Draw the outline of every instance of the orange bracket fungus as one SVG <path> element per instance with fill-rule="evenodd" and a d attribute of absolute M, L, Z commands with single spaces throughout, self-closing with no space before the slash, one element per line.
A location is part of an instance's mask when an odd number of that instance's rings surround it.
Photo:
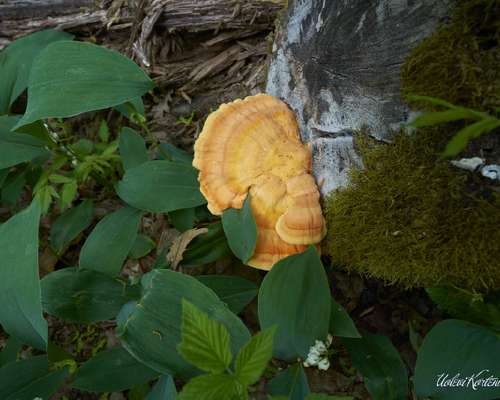
<path fill-rule="evenodd" d="M 308 245 L 319 243 L 327 232 L 319 201 L 319 192 L 311 172 L 311 149 L 301 142 L 297 122 L 293 113 L 284 102 L 270 95 L 260 94 L 222 105 L 207 118 L 203 129 L 195 144 L 193 166 L 199 170 L 200 189 L 207 200 L 209 210 L 216 215 L 221 215 L 228 208 L 241 208 L 249 192 L 251 196 L 250 204 L 257 226 L 257 241 L 254 253 L 247 264 L 257 268 L 268 270 L 278 261 L 287 256 L 304 251 Z"/>

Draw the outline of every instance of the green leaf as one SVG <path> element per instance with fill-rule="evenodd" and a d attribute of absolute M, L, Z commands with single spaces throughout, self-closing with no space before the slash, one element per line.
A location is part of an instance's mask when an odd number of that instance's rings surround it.
<path fill-rule="evenodd" d="M 328 333 L 331 308 L 331 297 L 327 277 L 316 249 L 310 246 L 305 252 L 290 256 L 276 263 L 264 279 L 259 291 L 258 304 L 259 321 L 262 329 L 275 325 L 279 326 L 275 336 L 274 355 L 279 358 L 288 361 L 295 360 L 299 357 L 306 358 L 310 348 L 317 339 L 324 340 Z"/>
<path fill-rule="evenodd" d="M 0 310 L 0 322 L 7 333 L 16 337 L 23 342 L 39 349 L 45 349 L 47 345 L 47 324 L 42 315 L 41 296 L 38 272 L 38 231 L 40 215 L 40 205 L 35 201 L 25 210 L 15 215 L 0 226 L 0 259 L 2 263 L 0 270 L 0 302 L 2 306 Z"/>
<path fill-rule="evenodd" d="M 112 107 L 134 99 L 153 88 L 154 84 L 142 70 L 129 59 L 118 53 L 100 46 L 84 42 L 59 41 L 48 45 L 38 56 L 32 66 L 28 87 L 28 103 L 26 112 L 17 126 L 21 126 L 40 119 L 52 117 L 70 117 L 86 112 Z"/>
<path fill-rule="evenodd" d="M 117 332 L 125 348 L 135 357 L 150 367 L 165 374 L 177 374 L 184 377 L 191 377 L 200 371 L 187 363 L 177 351 L 177 346 L 181 340 L 181 328 L 182 312 L 181 299 L 183 298 L 197 306 L 211 318 L 223 324 L 230 333 L 231 351 L 234 355 L 250 337 L 248 330 L 239 318 L 228 310 L 224 303 L 209 289 L 193 277 L 169 270 L 160 270 L 156 269 L 144 275 L 141 282 L 143 287 L 143 295 L 138 304 L 127 304 L 122 310 L 118 318 L 118 327 Z"/>
<path fill-rule="evenodd" d="M 500 385 L 486 387 L 481 383 L 481 379 L 485 380 L 492 376 L 498 378 L 500 374 L 500 338 L 492 331 L 480 326 L 459 320 L 445 320 L 435 325 L 425 338 L 418 354 L 414 377 L 416 393 L 419 398 L 429 398 L 447 400 L 487 400 L 500 398 Z M 449 384 L 453 378 L 466 380 L 462 385 L 453 387 Z"/>
<path fill-rule="evenodd" d="M 67 245 L 68 245 L 84 230 L 89 227 L 93 219 L 94 213 L 94 208 L 91 200 L 85 200 L 77 206 L 70 209 L 58 217 L 51 226 L 50 237 L 51 245 L 57 253 L 61 253 Z"/>
<path fill-rule="evenodd" d="M 143 102 L 142 97 L 138 97 L 129 101 L 114 107 L 118 111 L 127 118 L 131 119 L 134 113 L 138 114 L 145 117 L 145 111 Z"/>
<path fill-rule="evenodd" d="M 347 348 L 351 358 L 353 366 L 362 374 L 364 381 L 366 387 L 372 396 L 374 400 L 406 400 L 408 397 L 408 378 L 406 368 L 398 352 L 387 337 L 379 335 L 365 334 L 361 339 L 352 339 L 344 338 L 343 343 Z"/>
<path fill-rule="evenodd" d="M 218 373 L 224 372 L 230 365 L 232 358 L 229 333 L 223 324 L 210 319 L 207 314 L 201 311 L 195 306 L 184 298 L 182 301 L 182 329 L 181 342 L 178 347 L 179 352 L 185 360 L 202 370 L 207 372 Z"/>
<path fill-rule="evenodd" d="M 311 395 L 307 396 L 305 400 L 353 400 L 354 398 L 350 396 L 334 396 L 322 394 L 309 394 Z"/>
<path fill-rule="evenodd" d="M 439 307 L 453 317 L 466 320 L 477 324 L 489 326 L 500 331 L 500 303 L 496 304 L 488 302 L 482 295 L 469 292 L 465 290 L 451 287 L 435 287 L 426 289 L 429 296 Z"/>
<path fill-rule="evenodd" d="M 231 375 L 220 374 L 214 375 L 210 374 L 196 377 L 192 379 L 184 386 L 182 392 L 178 395 L 178 400 L 223 400 L 237 400 L 241 399 L 243 389 L 239 383 Z"/>
<path fill-rule="evenodd" d="M 192 165 L 193 155 L 168 143 L 163 143 L 159 145 L 158 154 L 158 158 L 170 161 L 178 162 L 187 164 Z"/>
<path fill-rule="evenodd" d="M 428 126 L 436 125 L 448 122 L 471 118 L 475 119 L 478 117 L 464 109 L 451 109 L 446 111 L 436 112 L 429 112 L 419 116 L 413 121 L 409 125 L 413 127 L 418 128 Z"/>
<path fill-rule="evenodd" d="M 129 389 L 137 385 L 149 382 L 159 376 L 158 372 L 151 369 L 138 361 L 133 357 L 122 347 L 117 347 L 112 349 L 100 352 L 80 367 L 72 384 L 72 387 L 81 390 L 96 392 L 114 392 Z"/>
<path fill-rule="evenodd" d="M 136 238 L 139 225 L 143 214 L 138 210 L 131 207 L 124 207 L 106 216 L 98 223 L 85 242 L 80 253 L 80 268 L 98 271 L 114 277 L 119 274 L 124 262 L 131 250 Z"/>
<path fill-rule="evenodd" d="M 116 317 L 124 304 L 140 297 L 140 287 L 129 286 L 124 282 L 116 278 L 112 278 L 96 271 L 73 268 L 65 268 L 49 273 L 41 281 L 43 307 L 46 312 L 67 321 L 85 323 L 108 320 Z"/>
<path fill-rule="evenodd" d="M 26 184 L 26 179 L 27 173 L 26 169 L 21 169 L 9 175 L 1 191 L 1 200 L 3 204 L 11 206 L 17 205 L 16 204 L 23 191 L 24 187 Z"/>
<path fill-rule="evenodd" d="M 72 182 L 64 184 L 62 188 L 60 201 L 61 209 L 66 209 L 72 202 L 75 198 L 77 194 L 78 187 L 76 181 L 72 181 Z"/>
<path fill-rule="evenodd" d="M 150 393 L 146 396 L 145 400 L 175 400 L 177 396 L 176 388 L 173 380 L 170 375 L 162 376 L 154 386 Z"/>
<path fill-rule="evenodd" d="M 45 148 L 45 143 L 39 139 L 25 133 L 11 131 L 18 120 L 18 116 L 0 116 L 0 169 L 8 168 L 26 161 L 30 161 L 36 158 L 46 156 L 50 154 Z"/>
<path fill-rule="evenodd" d="M 333 299 L 332 300 L 330 320 L 330 333 L 334 336 L 340 337 L 355 338 L 360 338 L 361 336 L 354 323 L 344 308 L 338 303 Z"/>
<path fill-rule="evenodd" d="M 309 386 L 302 365 L 298 363 L 277 374 L 268 384 L 267 387 L 269 393 L 274 396 L 286 396 L 288 400 L 303 400 L 310 392 Z"/>
<path fill-rule="evenodd" d="M 50 371 L 48 360 L 46 355 L 42 355 L 19 361 L 10 363 L 0 368 L 0 398 L 3 400 L 32 400 L 37 397 L 39 397 L 45 400 L 50 398 L 53 393 L 62 385 L 69 374 L 67 368 L 61 369 L 54 371 Z"/>
<path fill-rule="evenodd" d="M 197 172 L 192 166 L 176 162 L 154 160 L 146 162 L 136 167 L 127 170 L 123 178 L 119 183 L 117 189 L 117 193 L 124 201 L 133 206 L 140 209 L 152 212 L 167 212 L 179 209 L 194 207 L 206 203 L 206 201 L 199 190 L 199 185 L 197 179 Z"/>
<path fill-rule="evenodd" d="M 120 133 L 119 142 L 119 149 L 125 170 L 127 170 L 140 165 L 148 161 L 148 155 L 145 141 L 142 136 L 132 129 L 125 126 Z"/>
<path fill-rule="evenodd" d="M 49 44 L 55 41 L 66 40 L 71 40 L 73 36 L 64 32 L 52 30 L 43 30 L 16 40 L 10 44 L 7 48 L 0 52 L 0 74 L 1 78 L 0 83 L 0 114 L 8 113 L 11 105 L 26 88 L 33 61 L 41 51 Z"/>
<path fill-rule="evenodd" d="M 193 228 L 196 217 L 196 213 L 195 208 L 188 208 L 182 209 L 172 211 L 168 213 L 169 220 L 174 227 L 181 232 L 188 230 Z"/>
<path fill-rule="evenodd" d="M 130 258 L 137 259 L 144 257 L 148 254 L 156 247 L 156 243 L 152 239 L 146 235 L 142 234 L 138 234 L 129 254 Z"/>
<path fill-rule="evenodd" d="M 12 362 L 16 362 L 19 351 L 22 349 L 23 344 L 18 339 L 13 336 L 10 336 L 7 341 L 5 346 L 0 353 L 0 367 Z"/>
<path fill-rule="evenodd" d="M 469 125 L 459 131 L 447 144 L 443 153 L 442 157 L 451 157 L 455 156 L 465 149 L 468 143 L 471 139 L 476 138 L 483 134 L 493 130 L 500 126 L 500 120 L 493 118 L 487 118 L 475 123 Z"/>
<path fill-rule="evenodd" d="M 257 237 L 257 228 L 250 205 L 250 195 L 248 195 L 241 210 L 235 209 L 228 209 L 223 212 L 222 219 L 223 228 L 227 238 L 229 246 L 235 255 L 244 262 L 247 262 L 251 257 L 255 249 Z"/>
<path fill-rule="evenodd" d="M 258 295 L 258 287 L 252 282 L 238 276 L 216 275 L 201 275 L 195 277 L 206 286 L 213 290 L 217 295 L 228 307 L 233 313 L 238 314 Z"/>
<path fill-rule="evenodd" d="M 221 222 L 217 222 L 207 226 L 208 232 L 197 237 L 189 244 L 186 250 L 183 254 L 183 259 L 180 265 L 184 267 L 193 267 L 213 262 L 231 254 L 226 238 L 224 234 Z"/>
<path fill-rule="evenodd" d="M 272 357 L 273 341 L 276 330 L 275 326 L 256 334 L 240 351 L 235 362 L 235 372 L 238 380 L 247 386 L 256 383 L 263 373 Z"/>

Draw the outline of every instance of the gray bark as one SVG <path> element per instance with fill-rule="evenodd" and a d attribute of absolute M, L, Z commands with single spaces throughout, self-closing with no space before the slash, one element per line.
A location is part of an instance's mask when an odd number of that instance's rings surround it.
<path fill-rule="evenodd" d="M 273 57 L 268 76 L 267 91 L 285 100 L 297 112 L 303 140 L 313 144 L 313 168 L 323 195 L 348 184 L 348 170 L 353 166 L 362 166 L 362 161 L 356 152 L 352 132 L 366 126 L 371 135 L 380 140 L 390 140 L 391 130 L 396 129 L 408 119 L 409 111 L 400 97 L 400 67 L 408 54 L 422 39 L 432 33 L 440 21 L 447 13 L 446 2 L 438 0 L 351 0 L 347 1 L 311 0 L 290 0 L 288 11 L 277 38 L 273 51 Z"/>

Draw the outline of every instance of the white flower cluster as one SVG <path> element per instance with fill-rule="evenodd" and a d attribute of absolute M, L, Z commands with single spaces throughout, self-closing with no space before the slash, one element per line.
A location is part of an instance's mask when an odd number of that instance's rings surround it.
<path fill-rule="evenodd" d="M 328 357 L 328 349 L 331 345 L 334 337 L 330 334 L 328 334 L 326 341 L 316 340 L 314 345 L 310 347 L 310 349 L 307 358 L 303 363 L 303 367 L 309 367 L 316 366 L 320 370 L 326 370 L 330 367 L 330 363 Z"/>

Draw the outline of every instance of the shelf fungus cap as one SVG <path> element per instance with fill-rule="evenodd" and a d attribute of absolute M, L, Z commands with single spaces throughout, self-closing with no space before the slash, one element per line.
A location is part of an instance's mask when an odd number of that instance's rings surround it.
<path fill-rule="evenodd" d="M 208 203 L 208 208 L 214 215 L 220 215 L 227 208 L 241 208 L 249 192 L 251 196 L 250 205 L 258 228 L 256 248 L 248 264 L 254 267 L 267 270 L 284 257 L 304 251 L 308 245 L 319 243 L 327 232 L 319 201 L 319 192 L 311 172 L 311 149 L 301 142 L 297 122 L 293 113 L 284 102 L 270 95 L 260 94 L 222 105 L 207 118 L 203 129 L 195 144 L 193 166 L 199 170 L 200 189 Z"/>

